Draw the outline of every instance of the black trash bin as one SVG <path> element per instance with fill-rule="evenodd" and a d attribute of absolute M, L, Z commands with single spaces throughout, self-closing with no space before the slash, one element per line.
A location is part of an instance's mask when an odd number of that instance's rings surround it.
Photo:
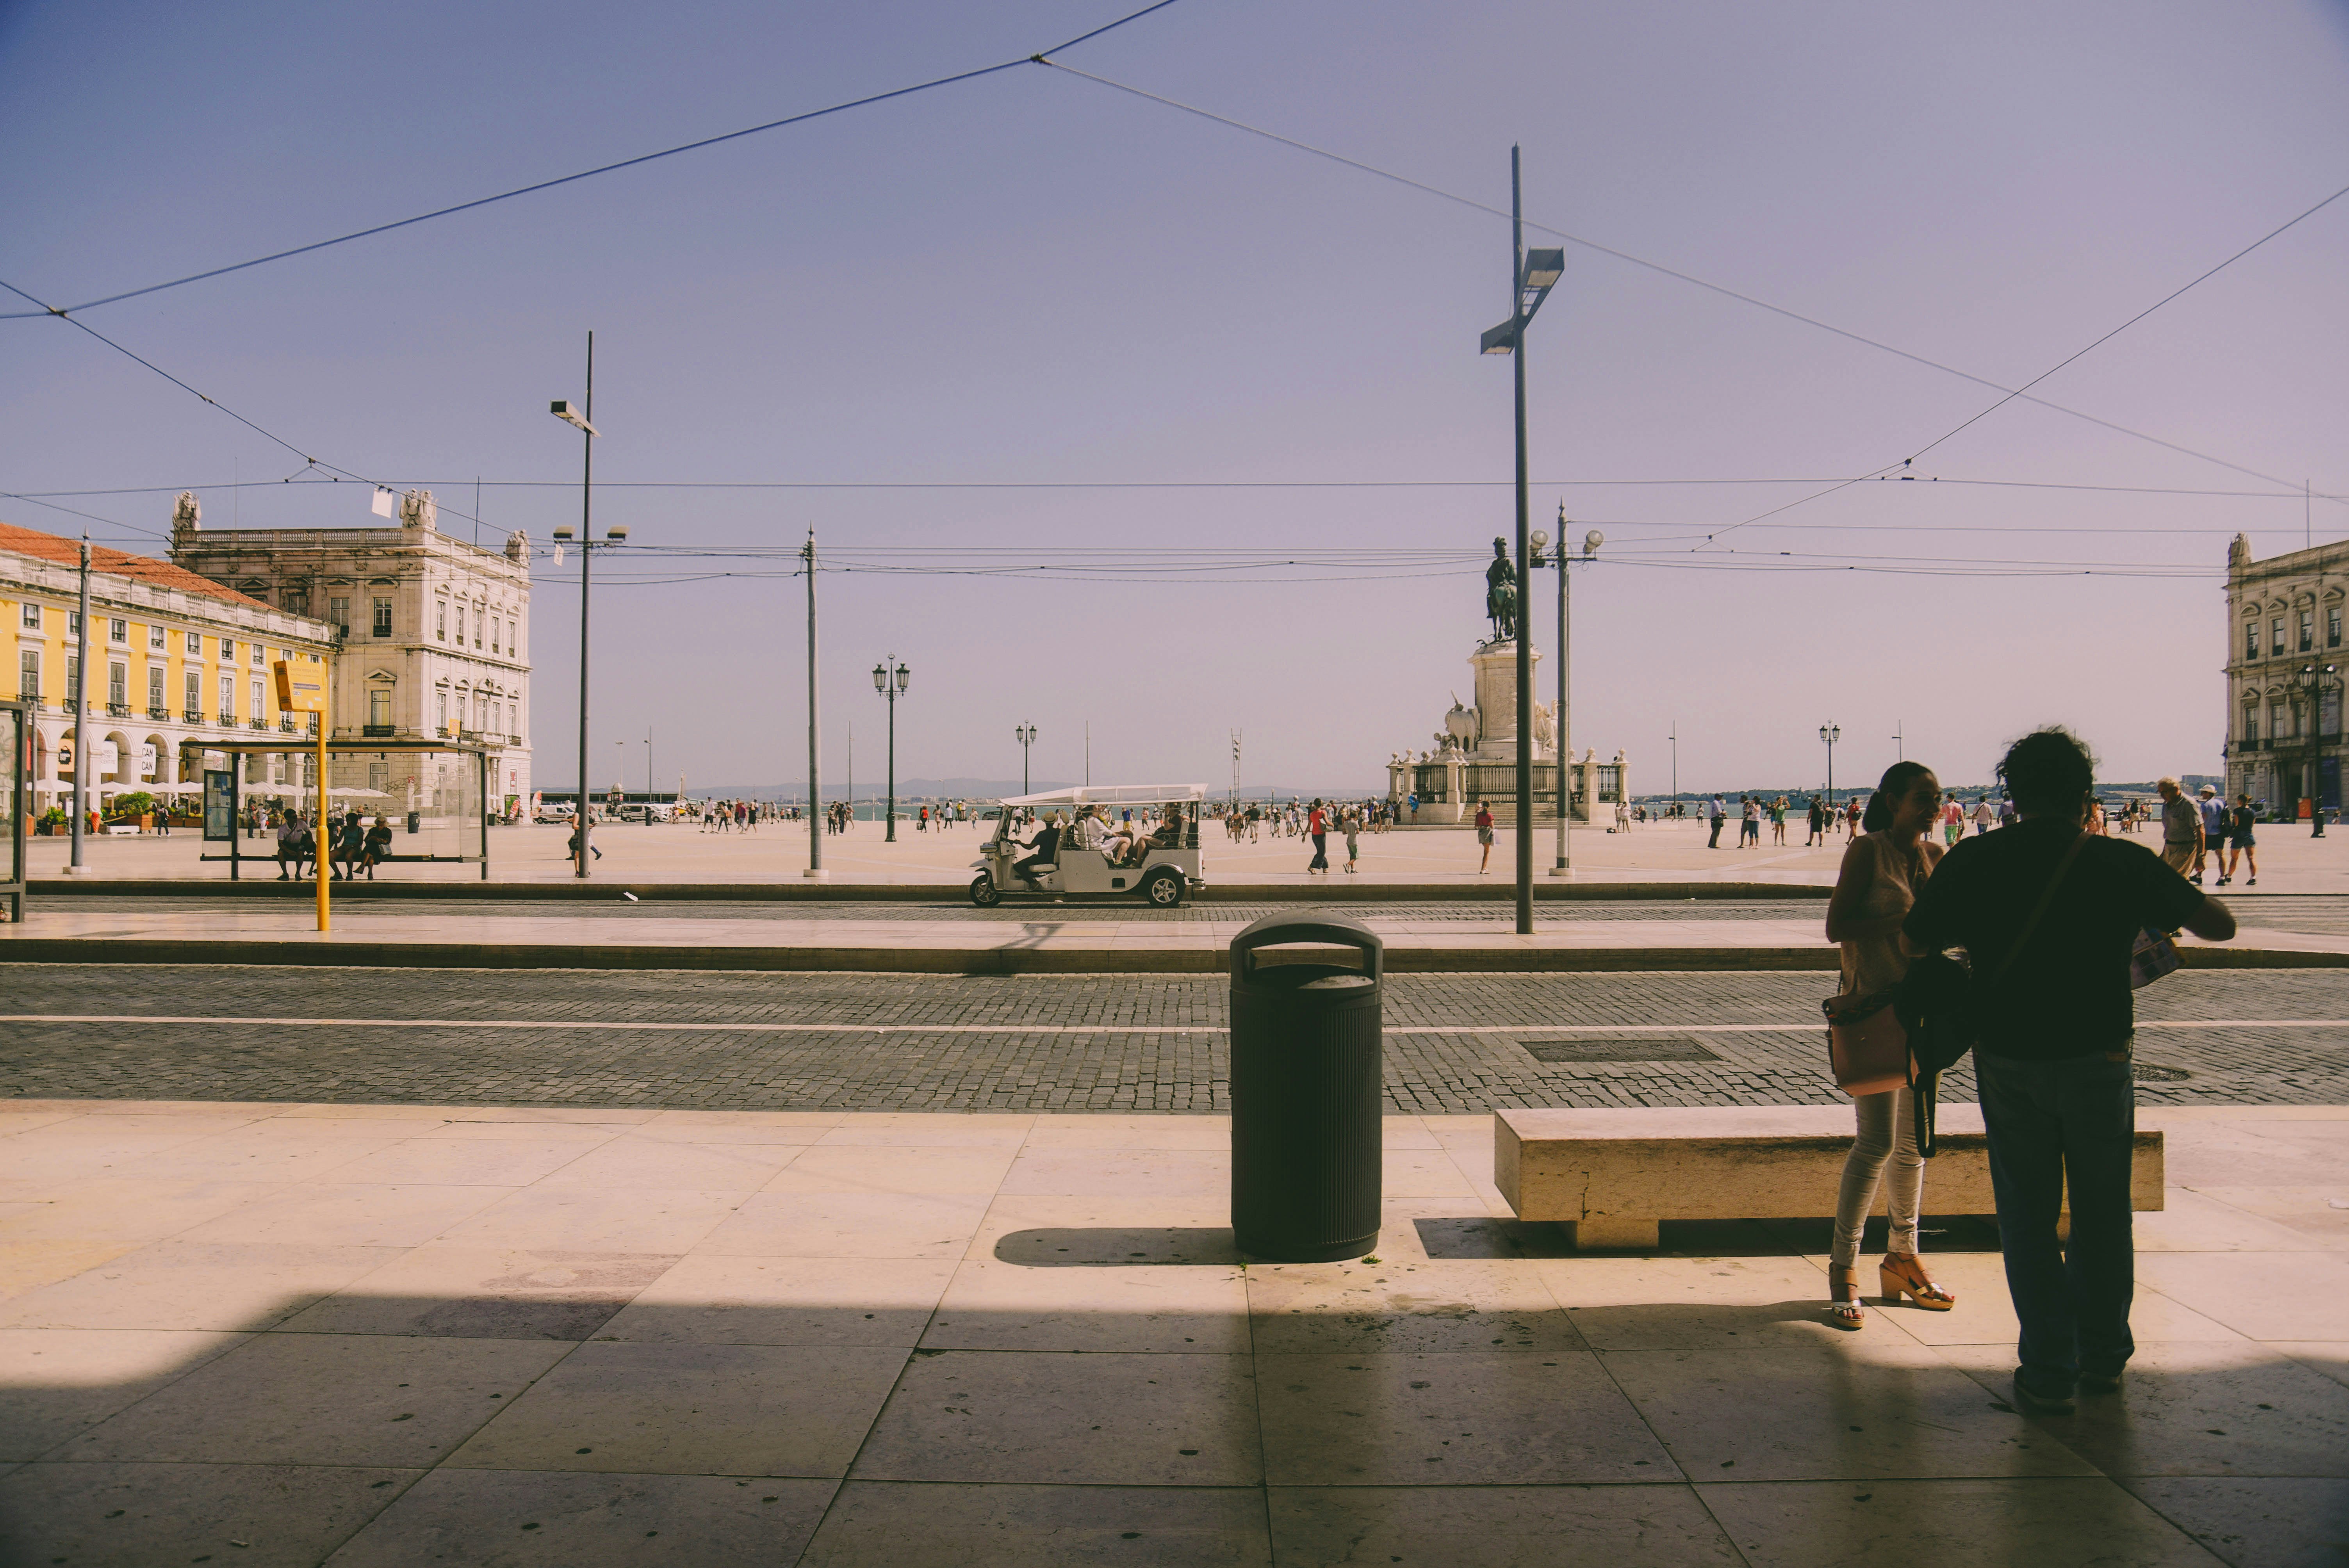
<path fill-rule="evenodd" d="M 1232 1220 L 1237 1245 L 1245 1254 L 1285 1262 L 1317 1262 L 1364 1255 L 1376 1243 L 1381 1199 L 1382 1032 L 1382 941 L 1365 926 L 1341 917 L 1299 913 L 1259 919 L 1233 940 L 1229 952 L 1232 1131 Z M 1359 964 L 1264 962 L 1267 946 L 1306 943 L 1352 947 L 1361 954 Z"/>

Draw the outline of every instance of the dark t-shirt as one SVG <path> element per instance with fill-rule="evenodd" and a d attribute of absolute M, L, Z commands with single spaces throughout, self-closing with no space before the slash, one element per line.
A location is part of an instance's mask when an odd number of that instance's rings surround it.
<path fill-rule="evenodd" d="M 2100 836 L 2088 836 L 2029 941 L 1996 987 L 1991 985 L 2079 828 L 2075 824 L 2035 819 L 1998 833 L 1966 839 L 1950 850 L 1920 890 L 1903 928 L 1919 949 L 1966 948 L 1978 982 L 1990 993 L 1980 1049 L 2008 1057 L 2048 1059 L 2119 1049 L 2134 1032 L 2129 954 L 2139 929 L 2176 930 L 2200 907 L 2203 894 L 2152 851 L 2137 843 Z"/>

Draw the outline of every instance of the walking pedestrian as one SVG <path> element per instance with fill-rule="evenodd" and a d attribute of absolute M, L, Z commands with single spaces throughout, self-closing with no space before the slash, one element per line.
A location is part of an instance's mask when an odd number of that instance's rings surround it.
<path fill-rule="evenodd" d="M 1942 799 L 1937 779 L 1926 766 L 1903 760 L 1887 770 L 1868 806 L 1863 835 L 1850 841 L 1826 914 L 1826 935 L 1841 948 L 1842 997 L 1856 1015 L 1889 1001 L 1910 965 L 1900 936 L 1902 923 L 1946 850 L 1929 840 Z M 1856 1133 L 1840 1181 L 1830 1261 L 1830 1322 L 1854 1331 L 1866 1322 L 1860 1300 L 1858 1257 L 1865 1224 L 1885 1185 L 1889 1225 L 1879 1276 L 1880 1294 L 1891 1304 L 1906 1296 L 1926 1310 L 1948 1311 L 1955 1297 L 1932 1281 L 1917 1255 L 1924 1169 L 1917 1138 L 1917 1104 L 1914 1090 L 1905 1085 L 1880 1092 L 1855 1095 Z"/>
<path fill-rule="evenodd" d="M 2178 779 L 2165 777 L 2158 781 L 2157 789 L 2162 801 L 2161 817 L 2163 834 L 2162 860 L 2176 871 L 2187 875 L 2189 882 L 2199 886 L 2204 852 L 2202 816 L 2196 805 L 2184 796 Z"/>
<path fill-rule="evenodd" d="M 2206 857 L 2216 862 L 2214 868 L 2224 881 L 2224 861 L 2227 809 L 2213 786 L 2207 784 L 2200 787 L 2196 803 L 2202 827 L 2202 847 L 2198 852 L 2193 871 L 2193 879 L 2199 882 L 2204 872 Z"/>
<path fill-rule="evenodd" d="M 2184 928 L 2211 942 L 2232 938 L 2237 922 L 2222 903 L 2194 890 L 2168 857 L 2084 832 L 2094 758 L 2071 732 L 2049 727 L 2013 744 L 1997 769 L 2021 816 L 2017 827 L 1954 850 L 1924 887 L 1902 928 L 1914 952 L 1961 945 L 1975 956 L 1999 954 L 1996 975 L 1982 996 L 1975 1063 L 2006 1274 L 2020 1330 L 2013 1388 L 2020 1406 L 2055 1414 L 2073 1409 L 2075 1392 L 2116 1393 L 2134 1348 L 2128 1321 L 2133 1292 L 2132 1183 L 2134 1133 L 2132 948 L 2141 931 Z M 2069 1239 L 2057 1235 L 2068 1192 Z"/>
<path fill-rule="evenodd" d="M 1475 820 L 1477 840 L 1482 851 L 1478 874 L 1485 874 L 1489 870 L 1489 859 L 1494 841 L 1494 818 L 1488 805 L 1480 799 L 1477 804 Z M 1718 825 L 1716 821 L 1715 832 L 1717 838 Z"/>
<path fill-rule="evenodd" d="M 2251 873 L 2244 885 L 2255 887 L 2257 877 L 2254 832 L 2258 814 L 2246 793 L 2238 793 L 2235 806 L 2227 813 L 2228 835 L 2221 852 L 2227 857 L 2218 885 L 2225 885 L 2230 882 L 2237 869 L 2247 863 Z"/>
<path fill-rule="evenodd" d="M 1709 800 L 1703 809 L 1709 823 L 1709 835 L 1706 848 L 1710 850 L 1717 849 L 1724 814 L 1724 806 L 1721 795 L 1715 794 Z"/>
<path fill-rule="evenodd" d="M 1349 809 L 1343 819 L 1343 827 L 1346 847 L 1346 861 L 1345 869 L 1350 874 L 1358 872 L 1358 836 L 1362 825 L 1361 813 Z"/>
<path fill-rule="evenodd" d="M 1996 813 L 1991 803 L 1990 797 L 1986 794 L 1979 798 L 1971 814 L 1975 836 L 1980 836 L 1988 832 L 1996 821 Z"/>
<path fill-rule="evenodd" d="M 1826 833 L 1826 818 L 1824 807 L 1819 798 L 1815 794 L 1809 800 L 1807 810 L 1807 832 L 1806 847 L 1825 846 Z"/>
<path fill-rule="evenodd" d="M 1315 872 L 1327 872 L 1330 868 L 1326 853 L 1327 821 L 1323 803 L 1319 798 L 1316 798 L 1309 808 L 1307 827 L 1314 847 L 1314 854 L 1307 868 L 1309 873 Z"/>

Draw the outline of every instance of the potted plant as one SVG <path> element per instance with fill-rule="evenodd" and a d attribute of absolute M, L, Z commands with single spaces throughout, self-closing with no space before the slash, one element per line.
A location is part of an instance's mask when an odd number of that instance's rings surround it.
<path fill-rule="evenodd" d="M 143 790 L 126 793 L 116 797 L 112 804 L 114 815 L 109 820 L 117 824 L 134 824 L 142 831 L 151 830 L 156 802 L 153 794 Z"/>
<path fill-rule="evenodd" d="M 67 814 L 63 808 L 53 806 L 37 820 L 36 831 L 42 836 L 51 836 L 66 831 L 68 820 Z"/>

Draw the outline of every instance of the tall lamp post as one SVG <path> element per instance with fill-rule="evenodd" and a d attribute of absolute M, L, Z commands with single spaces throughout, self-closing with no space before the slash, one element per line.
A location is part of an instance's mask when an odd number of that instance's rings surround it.
<path fill-rule="evenodd" d="M 1523 244 L 1520 181 L 1520 149 L 1512 146 L 1511 318 L 1481 335 L 1480 353 L 1507 355 L 1513 358 L 1515 407 L 1516 553 L 1519 595 L 1516 672 L 1516 929 L 1520 935 L 1533 933 L 1531 825 L 1533 788 L 1531 717 L 1533 689 L 1529 639 L 1525 635 L 1523 585 L 1527 583 L 1530 562 L 1524 348 L 1526 328 L 1564 271 L 1563 248 L 1526 251 Z"/>
<path fill-rule="evenodd" d="M 1679 809 L 1679 798 L 1677 785 L 1677 726 L 1675 717 L 1671 721 L 1668 738 L 1671 746 L 1672 798 L 1672 811 L 1676 816 Z"/>
<path fill-rule="evenodd" d="M 1569 825 L 1572 795 L 1570 731 L 1570 571 L 1573 562 L 1566 540 L 1567 517 L 1561 500 L 1558 516 L 1559 531 L 1555 555 L 1545 554 L 1549 537 L 1545 531 L 1535 531 L 1530 537 L 1534 567 L 1552 566 L 1557 573 L 1557 717 L 1555 740 L 1558 770 L 1556 834 L 1556 859 L 1549 874 L 1563 877 L 1570 874 Z M 1593 559 L 1605 536 L 1594 528 L 1583 537 L 1582 560 Z"/>
<path fill-rule="evenodd" d="M 1833 786 L 1833 753 L 1834 748 L 1840 736 L 1839 727 L 1831 721 L 1819 728 L 1819 736 L 1827 751 L 1826 791 L 1828 805 L 1832 809 L 1835 799 Z"/>
<path fill-rule="evenodd" d="M 75 769 L 68 873 L 78 875 L 88 872 L 83 857 L 85 826 L 88 811 L 90 763 L 88 747 L 88 691 L 89 674 L 88 646 L 91 607 L 91 552 L 87 532 L 81 538 L 79 555 L 79 598 L 75 629 L 77 636 L 71 703 L 75 719 L 73 730 L 73 754 Z M 231 753 L 230 763 L 235 767 L 240 759 Z"/>
<path fill-rule="evenodd" d="M 894 804 L 894 711 L 895 700 L 906 690 L 910 671 L 893 653 L 882 664 L 874 665 L 872 675 L 875 690 L 885 696 L 888 704 L 888 747 L 885 841 L 895 842 L 895 822 Z"/>
<path fill-rule="evenodd" d="M 1030 779 L 1030 748 L 1038 732 L 1032 724 L 1024 724 L 1015 727 L 1015 738 L 1023 748 L 1023 795 L 1032 792 Z"/>
<path fill-rule="evenodd" d="M 2311 801 L 2312 838 L 2325 837 L 2321 768 L 2323 743 L 2323 709 L 2324 697 L 2343 690 L 2335 665 L 2316 665 L 2312 664 L 2302 667 L 2293 676 L 2305 718 L 2308 750 L 2304 783 Z"/>
<path fill-rule="evenodd" d="M 549 412 L 584 433 L 582 521 L 576 534 L 580 555 L 582 595 L 580 637 L 578 737 L 578 796 L 575 826 L 578 841 L 575 876 L 584 880 L 590 874 L 589 822 L 590 566 L 593 551 L 598 546 L 592 531 L 592 475 L 593 444 L 599 433 L 592 424 L 593 375 L 593 331 L 588 334 L 585 408 L 576 407 L 565 398 L 553 401 Z M 552 530 L 558 564 L 565 544 L 575 537 L 567 524 Z M 607 529 L 605 546 L 625 542 L 629 531 L 623 526 Z"/>
<path fill-rule="evenodd" d="M 823 816 L 822 803 L 816 583 L 817 565 L 814 530 L 811 524 L 802 555 L 807 577 L 809 829 L 811 837 L 809 863 L 802 876 L 823 881 L 826 875 L 823 866 Z"/>

